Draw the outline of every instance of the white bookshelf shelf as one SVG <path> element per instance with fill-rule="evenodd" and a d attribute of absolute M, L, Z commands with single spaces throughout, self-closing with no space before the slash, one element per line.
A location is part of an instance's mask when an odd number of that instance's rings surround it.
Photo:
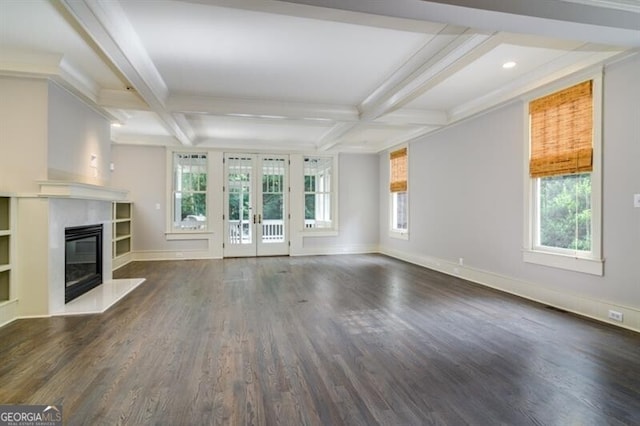
<path fill-rule="evenodd" d="M 12 278 L 14 242 L 14 213 L 13 209 L 14 203 L 14 199 L 10 196 L 0 195 L 0 303 L 15 299 L 15 293 L 12 283 Z"/>
<path fill-rule="evenodd" d="M 113 202 L 112 223 L 112 246 L 113 270 L 123 266 L 131 261 L 132 235 L 132 210 L 133 206 L 131 202 L 123 201 Z"/>

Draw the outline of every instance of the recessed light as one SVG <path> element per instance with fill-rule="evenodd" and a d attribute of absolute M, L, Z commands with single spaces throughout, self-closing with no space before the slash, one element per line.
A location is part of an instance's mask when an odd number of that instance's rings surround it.
<path fill-rule="evenodd" d="M 118 128 L 122 126 L 122 124 L 118 122 L 114 122 L 110 124 L 112 125 L 110 126 Z"/>
<path fill-rule="evenodd" d="M 513 68 L 517 65 L 516 62 L 512 61 L 507 61 L 509 62 L 506 62 L 501 66 L 505 69 L 509 69 Z"/>

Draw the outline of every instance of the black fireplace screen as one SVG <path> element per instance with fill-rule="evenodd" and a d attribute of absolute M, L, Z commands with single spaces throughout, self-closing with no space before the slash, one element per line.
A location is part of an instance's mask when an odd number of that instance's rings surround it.
<path fill-rule="evenodd" d="M 66 303 L 76 298 L 102 283 L 102 246 L 103 224 L 95 225 L 65 228 L 65 303 Z"/>

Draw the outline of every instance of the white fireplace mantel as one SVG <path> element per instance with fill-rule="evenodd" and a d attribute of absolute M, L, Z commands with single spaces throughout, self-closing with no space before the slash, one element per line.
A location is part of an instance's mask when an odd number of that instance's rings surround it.
<path fill-rule="evenodd" d="M 63 181 L 55 181 L 49 180 L 47 181 L 39 181 L 40 188 L 39 197 L 58 198 L 83 199 L 90 200 L 119 201 L 127 199 L 128 191 L 126 190 L 96 185 L 75 182 Z"/>

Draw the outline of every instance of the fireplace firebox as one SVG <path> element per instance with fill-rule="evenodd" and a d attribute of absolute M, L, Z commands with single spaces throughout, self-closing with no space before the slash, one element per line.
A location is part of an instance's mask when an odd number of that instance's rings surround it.
<path fill-rule="evenodd" d="M 103 224 L 96 225 L 71 227 L 65 229 L 65 304 L 94 288 L 102 283 L 102 252 Z"/>

